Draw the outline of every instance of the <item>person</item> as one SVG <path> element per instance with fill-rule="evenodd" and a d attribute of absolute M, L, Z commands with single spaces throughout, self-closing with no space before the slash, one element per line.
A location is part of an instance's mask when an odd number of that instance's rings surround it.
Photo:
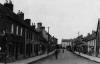
<path fill-rule="evenodd" d="M 64 52 L 64 47 L 63 49 L 63 54 Z"/>
<path fill-rule="evenodd" d="M 56 46 L 55 53 L 55 58 L 58 59 L 59 50 L 58 46 Z"/>

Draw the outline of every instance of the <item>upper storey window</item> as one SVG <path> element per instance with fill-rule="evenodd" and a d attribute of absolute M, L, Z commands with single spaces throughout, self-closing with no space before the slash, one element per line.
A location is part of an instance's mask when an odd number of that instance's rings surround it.
<path fill-rule="evenodd" d="M 11 29 L 11 33 L 14 33 L 14 25 L 12 23 Z"/>
<path fill-rule="evenodd" d="M 18 36 L 18 25 L 16 28 L 16 33 Z"/>
<path fill-rule="evenodd" d="M 21 27 L 21 31 L 20 35 L 22 36 L 23 29 Z"/>

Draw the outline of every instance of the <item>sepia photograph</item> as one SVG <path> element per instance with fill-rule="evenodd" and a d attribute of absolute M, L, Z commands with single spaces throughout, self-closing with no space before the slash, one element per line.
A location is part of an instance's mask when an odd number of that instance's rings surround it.
<path fill-rule="evenodd" d="M 100 0 L 0 0 L 0 64 L 100 64 Z"/>

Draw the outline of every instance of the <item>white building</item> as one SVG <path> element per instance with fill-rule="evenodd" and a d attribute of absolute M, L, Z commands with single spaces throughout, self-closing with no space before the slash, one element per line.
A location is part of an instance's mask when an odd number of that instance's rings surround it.
<path fill-rule="evenodd" d="M 67 48 L 65 47 L 70 46 L 72 45 L 72 40 L 70 39 L 62 39 L 62 43 L 61 41 L 62 47 L 63 47 Z"/>

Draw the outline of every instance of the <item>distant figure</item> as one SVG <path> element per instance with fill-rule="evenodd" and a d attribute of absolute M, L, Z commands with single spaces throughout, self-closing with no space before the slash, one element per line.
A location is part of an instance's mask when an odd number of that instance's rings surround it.
<path fill-rule="evenodd" d="M 63 52 L 64 54 L 64 49 L 62 50 Z"/>
<path fill-rule="evenodd" d="M 57 45 L 56 47 L 55 54 L 55 58 L 58 59 L 59 49 Z"/>

